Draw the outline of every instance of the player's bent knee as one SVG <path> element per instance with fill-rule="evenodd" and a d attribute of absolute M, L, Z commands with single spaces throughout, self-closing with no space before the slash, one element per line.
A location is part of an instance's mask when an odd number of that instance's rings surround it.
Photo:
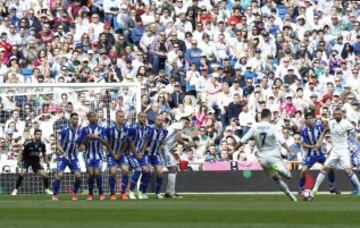
<path fill-rule="evenodd" d="M 176 173 L 177 172 L 177 168 L 175 167 L 168 167 L 169 174 L 170 173 Z"/>
<path fill-rule="evenodd" d="M 143 167 L 142 170 L 142 172 L 146 173 L 150 173 L 150 169 L 147 167 Z"/>
<path fill-rule="evenodd" d="M 74 175 L 76 179 L 80 179 L 81 178 L 81 174 L 79 172 L 75 172 Z"/>
<path fill-rule="evenodd" d="M 109 175 L 114 176 L 116 176 L 116 170 L 114 169 L 110 169 L 109 171 Z"/>
<path fill-rule="evenodd" d="M 64 173 L 60 172 L 58 173 L 57 174 L 57 178 L 61 180 L 64 178 Z"/>

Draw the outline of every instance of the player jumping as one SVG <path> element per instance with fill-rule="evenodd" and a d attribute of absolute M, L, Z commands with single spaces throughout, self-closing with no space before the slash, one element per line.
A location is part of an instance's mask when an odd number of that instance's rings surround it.
<path fill-rule="evenodd" d="M 240 141 L 239 147 L 243 144 L 247 142 L 250 138 L 254 138 L 258 151 L 257 155 L 260 163 L 263 168 L 272 178 L 279 186 L 282 191 L 293 201 L 297 201 L 297 200 L 293 193 L 289 189 L 286 183 L 282 181 L 281 176 L 287 178 L 291 178 L 291 174 L 281 157 L 281 153 L 280 151 L 279 144 L 286 149 L 289 154 L 293 154 L 285 141 L 285 140 L 278 131 L 276 126 L 270 123 L 271 119 L 271 111 L 268 109 L 263 109 L 261 113 L 261 121 L 253 125 L 250 129 L 243 137 Z"/>
<path fill-rule="evenodd" d="M 72 195 L 72 200 L 76 201 L 78 198 L 77 193 L 80 187 L 81 181 L 80 166 L 78 162 L 77 153 L 77 145 L 75 141 L 78 134 L 78 125 L 79 117 L 77 113 L 71 113 L 70 118 L 70 123 L 68 127 L 61 129 L 59 139 L 57 146 L 57 173 L 54 181 L 53 182 L 53 192 L 52 201 L 58 201 L 58 195 L 60 187 L 60 183 L 64 176 L 64 170 L 68 167 L 74 175 L 75 179 Z"/>
<path fill-rule="evenodd" d="M 315 195 L 329 170 L 329 169 L 338 167 L 342 167 L 348 175 L 349 178 L 353 186 L 355 186 L 357 191 L 356 195 L 360 196 L 360 184 L 357 175 L 353 172 L 351 162 L 351 156 L 349 148 L 348 139 L 348 135 L 350 131 L 354 128 L 352 124 L 347 120 L 343 118 L 343 113 L 340 107 L 336 107 L 334 113 L 334 119 L 331 119 L 326 127 L 329 128 L 332 141 L 333 149 L 326 161 L 324 165 L 321 169 L 314 186 L 310 194 L 313 198 Z"/>

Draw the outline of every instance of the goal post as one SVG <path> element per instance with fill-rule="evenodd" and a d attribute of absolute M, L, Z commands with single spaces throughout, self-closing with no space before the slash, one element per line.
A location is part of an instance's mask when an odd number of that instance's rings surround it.
<path fill-rule="evenodd" d="M 115 121 L 115 115 L 116 111 L 121 110 L 125 112 L 128 124 L 133 124 L 136 120 L 136 114 L 141 111 L 141 83 L 99 83 L 95 84 L 83 83 L 42 83 L 38 84 L 0 84 L 0 102 L 6 115 L 0 114 L 0 138 L 6 141 L 6 147 L 1 149 L 9 150 L 2 154 L 0 161 L 0 173 L 18 173 L 17 159 L 21 150 L 21 146 L 33 133 L 35 128 L 39 128 L 42 130 L 48 156 L 50 159 L 50 170 L 56 171 L 56 149 L 55 144 L 58 131 L 67 125 L 69 116 L 73 111 L 79 114 L 79 125 L 83 126 L 87 124 L 86 114 L 90 111 L 96 112 L 99 118 L 99 124 L 105 127 L 109 125 L 110 121 Z M 38 185 L 38 177 L 31 175 L 25 179 L 23 186 L 19 189 L 21 193 L 31 193 L 42 192 L 42 185 Z M 15 179 L 15 175 L 9 175 L 6 179 L 2 178 L 1 183 L 6 192 L 10 191 L 14 184 Z M 83 154 L 79 154 L 78 157 L 82 172 L 85 172 L 85 163 L 83 159 Z M 72 177 L 68 176 L 64 182 L 64 186 L 71 186 L 72 181 Z M 49 177 L 53 178 L 54 171 Z M 87 187 L 83 185 L 83 190 Z M 66 172 L 70 172 L 67 168 Z"/>
<path fill-rule="evenodd" d="M 34 112 L 34 104 L 37 109 L 38 105 L 53 106 L 59 105 L 59 101 L 64 108 L 64 104 L 61 95 L 66 94 L 68 101 L 73 103 L 78 101 L 79 94 L 85 94 L 85 102 L 103 102 L 105 105 L 114 101 L 120 98 L 124 99 L 124 108 L 134 110 L 137 114 L 141 109 L 141 87 L 140 83 L 98 83 L 94 84 L 84 83 L 41 83 L 37 84 L 0 84 L 0 93 L 1 101 L 8 99 L 10 100 L 15 98 L 17 104 L 11 104 L 12 107 L 6 107 L 6 102 L 4 105 L 4 109 L 11 112 L 13 106 L 25 106 L 25 104 L 29 104 L 33 105 L 32 109 Z M 96 111 L 95 109 L 100 107 L 92 106 L 89 110 Z M 45 97 L 49 99 L 44 99 Z"/>

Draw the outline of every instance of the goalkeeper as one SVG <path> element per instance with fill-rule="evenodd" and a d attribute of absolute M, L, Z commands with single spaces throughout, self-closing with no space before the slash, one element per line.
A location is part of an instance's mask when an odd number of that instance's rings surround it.
<path fill-rule="evenodd" d="M 16 186 L 11 195 L 17 195 L 18 190 L 21 185 L 24 178 L 27 173 L 29 167 L 31 167 L 34 173 L 36 173 L 42 177 L 44 182 L 45 192 L 51 195 L 53 194 L 49 187 L 49 179 L 43 168 L 40 163 L 40 155 L 42 156 L 44 161 L 47 165 L 49 164 L 48 159 L 46 153 L 46 147 L 42 140 L 42 132 L 39 128 L 34 131 L 34 138 L 27 140 L 24 144 L 22 149 L 22 153 L 19 160 L 20 160 L 22 164 L 21 171 L 16 181 Z"/>

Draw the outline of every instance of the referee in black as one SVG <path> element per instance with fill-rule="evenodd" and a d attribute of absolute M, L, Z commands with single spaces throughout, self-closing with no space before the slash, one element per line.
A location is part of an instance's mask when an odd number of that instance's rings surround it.
<path fill-rule="evenodd" d="M 49 165 L 48 159 L 46 153 L 46 147 L 42 140 L 42 131 L 39 129 L 35 129 L 34 134 L 34 138 L 25 141 L 22 149 L 22 153 L 19 160 L 22 164 L 22 168 L 20 173 L 16 181 L 16 186 L 11 195 L 17 195 L 18 190 L 30 166 L 32 167 L 33 172 L 43 177 L 43 180 L 46 193 L 51 195 L 53 194 L 49 187 L 49 179 L 43 168 L 40 163 L 40 155 L 42 156 L 45 163 Z"/>

